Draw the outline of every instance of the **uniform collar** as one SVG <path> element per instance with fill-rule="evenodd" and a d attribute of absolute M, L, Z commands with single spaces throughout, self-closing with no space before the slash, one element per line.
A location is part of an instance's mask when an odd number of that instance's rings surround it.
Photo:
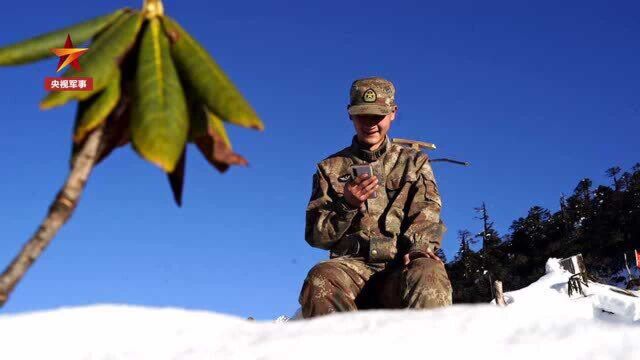
<path fill-rule="evenodd" d="M 372 151 L 361 146 L 357 139 L 357 136 L 353 136 L 351 147 L 351 152 L 357 157 L 367 162 L 373 162 L 381 158 L 386 152 L 388 148 L 389 138 L 388 136 L 385 137 L 385 141 L 382 143 L 378 149 Z"/>

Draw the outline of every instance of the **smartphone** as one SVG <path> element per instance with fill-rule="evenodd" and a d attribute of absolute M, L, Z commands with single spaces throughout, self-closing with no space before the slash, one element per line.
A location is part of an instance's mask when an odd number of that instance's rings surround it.
<path fill-rule="evenodd" d="M 352 165 L 351 167 L 351 171 L 354 178 L 354 179 L 359 176 L 363 174 L 368 174 L 370 179 L 373 175 L 373 171 L 371 165 Z M 371 196 L 371 198 L 375 198 L 377 197 L 377 193 L 375 191 Z"/>

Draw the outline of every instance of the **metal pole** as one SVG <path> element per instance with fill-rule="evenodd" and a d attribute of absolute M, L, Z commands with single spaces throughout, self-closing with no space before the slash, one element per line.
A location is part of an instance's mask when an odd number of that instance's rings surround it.
<path fill-rule="evenodd" d="M 498 280 L 496 280 L 493 284 L 495 288 L 495 300 L 497 305 L 502 307 L 506 306 L 506 302 L 505 302 L 503 293 L 502 282 Z"/>
<path fill-rule="evenodd" d="M 488 271 L 487 275 L 488 273 L 490 287 L 491 291 L 492 298 L 495 298 L 494 288 L 493 285 L 493 281 L 492 281 L 490 273 Z"/>
<path fill-rule="evenodd" d="M 623 253 L 624 257 L 625 265 L 628 275 L 627 278 L 628 282 L 630 281 L 631 273 L 628 264 L 626 253 Z"/>

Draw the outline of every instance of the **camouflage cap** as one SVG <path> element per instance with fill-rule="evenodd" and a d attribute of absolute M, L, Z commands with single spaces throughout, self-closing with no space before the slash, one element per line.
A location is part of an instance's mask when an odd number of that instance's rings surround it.
<path fill-rule="evenodd" d="M 389 81 L 380 77 L 370 77 L 356 80 L 352 84 L 350 92 L 350 102 L 348 106 L 348 111 L 350 115 L 366 114 L 385 115 L 391 113 L 396 105 L 395 100 L 395 86 Z"/>

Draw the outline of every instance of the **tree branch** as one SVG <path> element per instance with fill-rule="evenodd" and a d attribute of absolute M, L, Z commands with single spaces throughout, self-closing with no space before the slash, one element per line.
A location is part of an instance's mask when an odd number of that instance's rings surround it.
<path fill-rule="evenodd" d="M 103 133 L 103 127 L 99 127 L 90 134 L 75 158 L 74 158 L 70 172 L 65 183 L 50 206 L 47 215 L 35 233 L 27 242 L 11 263 L 0 276 L 0 308 L 5 304 L 14 288 L 35 261 L 49 244 L 60 228 L 66 223 L 73 213 L 96 161 L 97 154 Z"/>

